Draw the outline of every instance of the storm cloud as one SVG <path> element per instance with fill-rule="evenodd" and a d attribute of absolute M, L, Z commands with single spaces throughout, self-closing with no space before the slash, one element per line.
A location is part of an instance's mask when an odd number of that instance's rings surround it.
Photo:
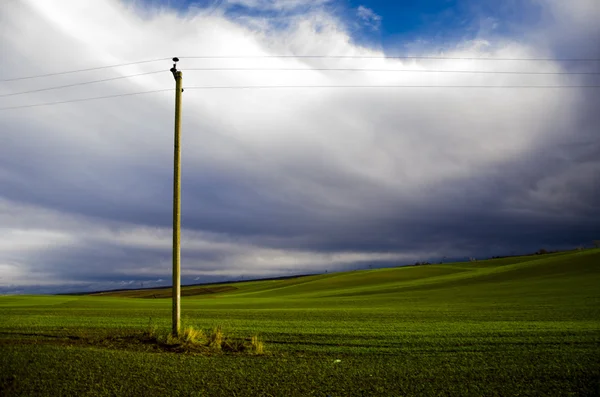
<path fill-rule="evenodd" d="M 227 1 L 216 11 L 197 7 L 177 10 L 136 2 L 102 1 L 97 2 L 24 0 L 4 3 L 0 9 L 0 80 L 164 57 L 162 61 L 43 78 L 0 82 L 0 108 L 173 88 L 170 57 L 179 55 L 184 76 L 183 111 L 182 274 L 186 282 L 257 276 L 285 275 L 358 268 L 369 265 L 390 266 L 443 258 L 480 257 L 575 247 L 600 237 L 600 193 L 599 88 L 335 88 L 240 90 L 193 88 L 209 86 L 309 85 L 314 86 L 521 86 L 600 85 L 599 75 L 423 73 L 423 69 L 547 72 L 600 72 L 600 62 L 571 62 L 564 58 L 600 58 L 599 6 L 595 0 L 535 2 L 541 16 L 518 37 L 485 32 L 457 41 L 444 58 L 493 58 L 497 61 L 466 60 L 384 59 L 382 49 L 358 44 L 348 27 L 354 23 L 334 14 L 328 0 L 298 8 L 296 1 Z M 171 235 L 173 91 L 0 111 L 0 292 L 109 288 L 140 283 L 169 284 Z M 158 71 L 137 77 L 20 95 L 7 94 L 87 81 Z M 273 55 L 309 55 L 313 54 L 371 57 L 359 59 L 267 58 Z M 197 68 L 302 68 L 306 71 L 201 71 Z M 327 72 L 323 68 L 401 69 L 405 72 Z M 240 13 L 240 4 L 246 9 L 270 10 L 269 19 L 256 12 Z M 255 56 L 255 58 L 199 59 L 195 56 Z M 506 61 L 515 58 L 549 58 L 555 61 Z M 438 52 L 423 52 L 418 55 L 437 56 Z"/>

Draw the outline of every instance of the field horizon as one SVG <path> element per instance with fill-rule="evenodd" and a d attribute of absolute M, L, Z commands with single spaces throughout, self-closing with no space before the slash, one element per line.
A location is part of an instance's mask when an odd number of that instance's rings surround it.
<path fill-rule="evenodd" d="M 464 262 L 458 261 L 448 260 L 443 263 L 418 262 L 414 264 L 405 264 L 394 266 L 390 266 L 370 268 L 365 268 L 319 273 L 302 273 L 283 276 L 263 277 L 250 278 L 201 283 L 184 284 L 180 285 L 182 289 L 195 289 L 198 287 L 223 286 L 247 282 L 270 281 L 283 280 L 331 274 L 341 274 L 362 271 L 393 269 L 418 266 L 445 265 L 450 265 Z M 166 298 L 171 297 L 170 292 L 168 296 L 164 295 L 166 291 L 171 291 L 171 286 L 161 286 L 157 287 L 125 288 L 119 288 L 103 290 L 60 293 L 61 292 L 50 295 L 100 296 L 120 296 L 121 293 L 126 293 L 135 291 L 144 292 L 155 291 L 160 293 L 160 298 Z M 516 260 L 521 261 L 528 258 L 539 258 L 542 254 L 545 258 L 549 255 L 563 254 L 584 251 L 589 249 L 577 249 L 547 252 L 545 249 L 534 253 L 510 255 L 487 258 L 475 260 L 474 262 L 481 262 L 493 260 Z M 188 291 L 188 296 L 195 293 L 191 291 Z"/>

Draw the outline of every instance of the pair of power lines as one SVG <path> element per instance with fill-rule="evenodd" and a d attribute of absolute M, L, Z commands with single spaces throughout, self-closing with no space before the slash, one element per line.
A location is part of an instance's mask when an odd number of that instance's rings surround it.
<path fill-rule="evenodd" d="M 446 74 L 516 75 L 600 75 L 600 71 L 584 72 L 507 70 L 467 70 L 388 68 L 322 67 L 289 68 L 285 67 L 202 67 L 185 69 L 186 72 L 283 72 L 319 72 L 370 73 L 368 72 L 415 74 L 425 73 Z M 194 86 L 184 87 L 189 90 L 259 90 L 276 89 L 383 89 L 387 88 L 424 89 L 430 88 L 443 89 L 481 89 L 485 88 L 496 89 L 552 89 L 575 88 L 600 88 L 600 85 L 591 85 L 586 85 L 256 85 Z M 483 61 L 487 62 L 498 61 L 525 62 L 554 62 L 558 61 L 576 63 L 600 62 L 600 58 L 569 58 L 561 59 L 539 58 L 488 58 L 425 56 L 396 56 L 392 57 L 372 56 L 318 55 L 265 55 L 263 56 L 199 56 L 181 57 L 181 59 L 208 60 L 289 59 L 355 60 L 384 60 L 393 59 L 416 60 L 440 60 Z M 171 58 L 158 58 L 154 59 L 132 62 L 36 75 L 2 79 L 0 83 L 7 83 L 94 71 L 166 61 Z M 161 73 L 166 70 L 156 70 L 147 72 L 81 82 L 0 94 L 0 98 L 4 98 L 94 84 Z M 174 90 L 170 88 L 155 90 L 93 97 L 8 107 L 0 107 L 0 111 L 96 100 L 128 96 L 134 96 Z"/>

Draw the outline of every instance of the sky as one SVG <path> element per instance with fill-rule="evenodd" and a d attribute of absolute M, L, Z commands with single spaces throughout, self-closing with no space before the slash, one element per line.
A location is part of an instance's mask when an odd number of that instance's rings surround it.
<path fill-rule="evenodd" d="M 169 285 L 171 275 L 174 85 L 170 57 L 179 56 L 184 85 L 182 116 L 182 284 L 405 265 L 419 261 L 459 260 L 588 246 L 600 237 L 600 88 L 600 52 L 600 3 L 596 0 L 425 1 L 283 0 L 162 1 L 148 0 L 6 0 L 0 10 L 0 294 L 68 292 Z M 201 88 L 208 87 L 293 86 L 297 88 L 261 89 Z M 55 73 L 133 63 L 75 73 Z M 531 86 L 571 86 L 567 88 L 535 88 Z"/>

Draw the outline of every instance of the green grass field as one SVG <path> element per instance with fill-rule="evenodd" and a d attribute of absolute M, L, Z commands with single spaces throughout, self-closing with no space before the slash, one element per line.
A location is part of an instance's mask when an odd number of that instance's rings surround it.
<path fill-rule="evenodd" d="M 166 330 L 171 326 L 169 290 L 148 290 L 97 294 L 93 296 L 0 296 L 0 396 L 120 395 L 235 396 L 455 396 L 600 395 L 600 250 L 500 259 L 477 262 L 393 268 L 311 276 L 285 280 L 258 281 L 212 286 L 183 288 L 182 313 L 184 323 L 204 330 L 220 325 L 228 335 L 243 338 L 258 334 L 266 344 L 266 354 L 173 352 L 138 340 L 135 336 L 147 329 L 149 321 Z"/>

